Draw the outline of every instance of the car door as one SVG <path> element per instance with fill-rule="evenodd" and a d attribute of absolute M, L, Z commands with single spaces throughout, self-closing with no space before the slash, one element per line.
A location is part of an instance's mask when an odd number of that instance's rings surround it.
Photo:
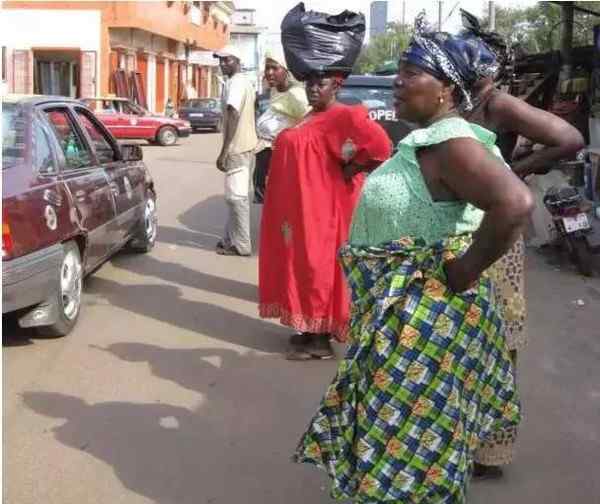
<path fill-rule="evenodd" d="M 35 107 L 27 110 L 21 106 L 10 109 L 4 104 L 3 116 L 9 114 L 16 121 L 3 121 L 3 141 L 10 140 L 3 145 L 3 155 L 12 151 L 14 162 L 4 159 L 7 168 L 3 173 L 3 218 L 10 227 L 12 246 L 11 254 L 18 256 L 52 247 L 61 242 L 68 233 L 69 222 L 68 199 L 60 182 L 58 165 L 48 132 L 44 131 L 42 121 L 36 116 Z M 7 132 L 4 128 L 11 130 Z"/>
<path fill-rule="evenodd" d="M 135 164 L 122 161 L 119 148 L 115 141 L 89 110 L 76 105 L 73 109 L 80 123 L 83 127 L 94 152 L 99 165 L 105 170 L 116 204 L 116 216 L 112 230 L 114 238 L 114 248 L 120 247 L 131 235 L 140 218 L 140 214 L 145 195 L 144 193 L 145 181 L 144 173 Z"/>
<path fill-rule="evenodd" d="M 73 205 L 73 211 L 71 216 L 86 233 L 88 244 L 86 270 L 91 270 L 108 256 L 113 246 L 111 227 L 116 216 L 116 203 L 108 178 L 103 167 L 98 164 L 94 152 L 67 105 L 51 106 L 44 107 L 44 113 L 56 136 L 63 159 L 61 178 L 67 189 Z"/>
<path fill-rule="evenodd" d="M 123 110 L 129 123 L 128 126 L 131 136 L 127 138 L 146 139 L 154 139 L 156 135 L 157 125 L 156 119 L 149 115 L 145 115 L 142 109 L 139 109 L 128 102 L 122 102 Z"/>

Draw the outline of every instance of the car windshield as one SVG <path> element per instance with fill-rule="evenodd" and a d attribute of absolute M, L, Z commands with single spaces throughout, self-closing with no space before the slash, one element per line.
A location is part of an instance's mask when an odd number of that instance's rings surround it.
<path fill-rule="evenodd" d="M 202 109 L 207 110 L 218 110 L 219 106 L 218 102 L 215 100 L 209 99 L 211 100 L 201 99 L 193 99 L 189 100 L 185 103 L 185 107 L 190 108 Z"/>
<path fill-rule="evenodd" d="M 393 109 L 393 92 L 392 88 L 349 87 L 342 87 L 338 94 L 338 101 L 349 105 L 362 104 L 370 110 L 377 109 Z"/>
<path fill-rule="evenodd" d="M 2 169 L 8 168 L 25 161 L 25 145 L 26 127 L 25 114 L 22 106 L 12 103 L 3 103 L 2 110 Z"/>
<path fill-rule="evenodd" d="M 122 109 L 123 113 L 143 116 L 147 115 L 147 111 L 142 107 L 132 102 L 128 101 L 122 101 Z"/>

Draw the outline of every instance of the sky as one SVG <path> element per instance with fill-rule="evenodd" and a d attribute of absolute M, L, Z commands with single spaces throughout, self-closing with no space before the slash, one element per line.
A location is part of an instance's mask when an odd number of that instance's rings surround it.
<path fill-rule="evenodd" d="M 257 24 L 267 27 L 267 38 L 277 38 L 282 20 L 286 13 L 300 1 L 298 0 L 235 0 L 236 8 L 252 8 L 256 9 Z M 481 16 L 487 11 L 489 2 L 484 0 L 446 0 L 442 2 L 444 23 L 442 27 L 444 31 L 455 32 L 461 27 L 459 8 L 463 8 L 477 16 Z M 336 14 L 346 9 L 364 13 L 367 19 L 367 35 L 369 23 L 370 0 L 308 0 L 304 2 L 307 9 Z M 412 23 L 416 14 L 424 8 L 427 12 L 427 18 L 431 24 L 437 23 L 438 13 L 438 0 L 405 0 L 407 23 Z M 401 21 L 403 0 L 389 0 L 388 5 L 388 21 Z M 528 0 L 498 0 L 496 4 L 505 7 L 523 7 L 534 5 L 536 1 Z"/>

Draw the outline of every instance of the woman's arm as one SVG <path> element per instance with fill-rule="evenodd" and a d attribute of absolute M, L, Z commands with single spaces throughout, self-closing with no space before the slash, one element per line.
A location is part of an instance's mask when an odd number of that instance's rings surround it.
<path fill-rule="evenodd" d="M 456 293 L 465 290 L 475 282 L 483 272 L 507 252 L 521 234 L 529 216 L 534 207 L 534 200 L 527 186 L 500 161 L 475 140 L 468 138 L 456 138 L 448 141 L 436 148 L 435 152 L 438 159 L 440 180 L 457 198 L 468 202 L 484 211 L 485 216 L 480 227 L 476 232 L 471 246 L 463 256 L 445 265 L 450 286 Z"/>
<path fill-rule="evenodd" d="M 584 140 L 579 131 L 567 122 L 555 115 L 532 106 L 517 98 L 505 93 L 499 93 L 490 102 L 488 106 L 489 115 L 499 131 L 508 131 L 515 132 L 537 144 L 546 146 L 543 150 L 536 151 L 512 164 L 513 171 L 521 177 L 536 173 L 544 173 L 550 170 L 556 162 L 571 156 L 584 146 Z"/>

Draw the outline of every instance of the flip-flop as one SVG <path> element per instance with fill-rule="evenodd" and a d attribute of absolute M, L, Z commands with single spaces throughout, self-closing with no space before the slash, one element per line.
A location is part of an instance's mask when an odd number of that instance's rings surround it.
<path fill-rule="evenodd" d="M 486 466 L 481 464 L 475 463 L 473 468 L 473 472 L 472 476 L 474 480 L 482 481 L 483 480 L 494 480 L 501 479 L 504 473 L 501 467 L 497 466 Z"/>
<path fill-rule="evenodd" d="M 304 332 L 300 332 L 292 335 L 289 340 L 289 343 L 294 346 L 299 346 L 297 345 L 303 346 L 308 344 L 311 340 L 311 333 Z"/>

